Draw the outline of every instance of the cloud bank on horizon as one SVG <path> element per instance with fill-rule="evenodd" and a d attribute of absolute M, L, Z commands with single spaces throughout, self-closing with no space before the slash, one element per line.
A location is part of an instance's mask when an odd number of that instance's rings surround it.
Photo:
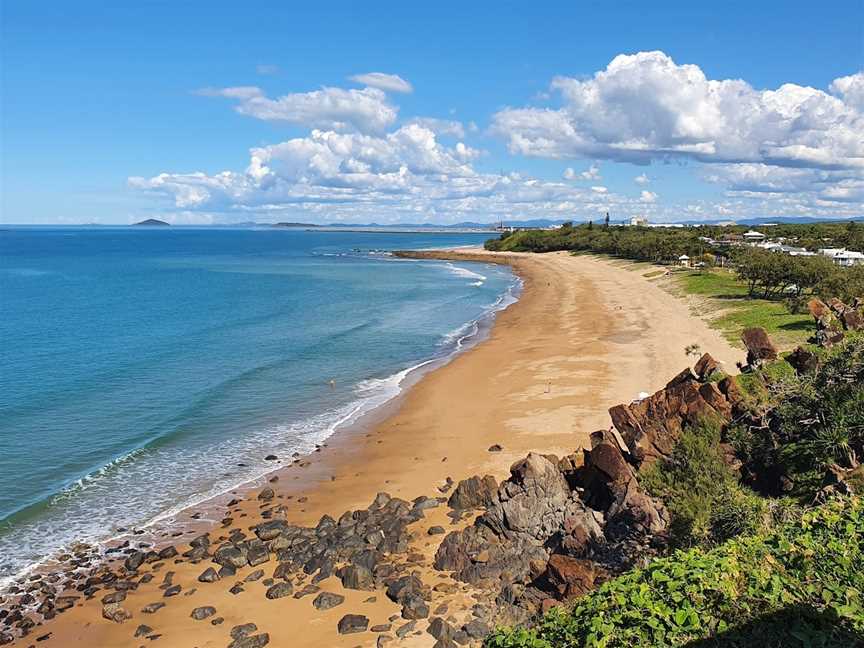
<path fill-rule="evenodd" d="M 391 95 L 413 93 L 412 84 L 395 74 L 372 72 L 348 77 L 362 88 L 328 87 L 271 98 L 257 86 L 204 89 L 199 93 L 231 100 L 235 111 L 252 118 L 306 128 L 307 134 L 275 144 L 251 148 L 247 168 L 213 174 L 164 172 L 151 178 L 129 177 L 130 186 L 168 199 L 165 213 L 176 221 L 274 220 L 301 217 L 321 222 L 486 222 L 518 218 L 588 218 L 608 211 L 620 218 L 640 214 L 657 221 L 716 219 L 753 216 L 813 216 L 838 218 L 861 215 L 864 202 L 864 71 L 838 78 L 825 90 L 785 83 L 776 89 L 759 90 L 740 79 L 710 80 L 696 64 L 678 64 L 661 51 L 619 55 L 588 79 L 555 77 L 544 105 L 503 108 L 492 115 L 487 130 L 451 119 L 420 115 L 403 118 Z M 652 179 L 649 164 L 690 164 L 701 180 L 723 188 L 720 199 L 671 202 L 647 188 Z M 491 173 L 476 168 L 486 152 L 471 139 L 504 143 L 514 165 L 529 157 L 563 161 L 558 181 L 514 171 Z M 602 184 L 601 163 L 634 165 L 633 191 L 612 191 Z"/>

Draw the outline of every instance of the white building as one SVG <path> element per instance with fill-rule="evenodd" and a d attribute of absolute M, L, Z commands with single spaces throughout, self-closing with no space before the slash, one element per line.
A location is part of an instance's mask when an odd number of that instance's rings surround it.
<path fill-rule="evenodd" d="M 826 248 L 819 250 L 819 253 L 830 258 L 834 264 L 845 267 L 850 267 L 856 265 L 864 265 L 864 253 L 848 250 L 844 248 Z"/>
<path fill-rule="evenodd" d="M 766 235 L 760 232 L 753 230 L 751 230 L 743 234 L 744 242 L 753 243 L 760 243 L 766 239 Z"/>

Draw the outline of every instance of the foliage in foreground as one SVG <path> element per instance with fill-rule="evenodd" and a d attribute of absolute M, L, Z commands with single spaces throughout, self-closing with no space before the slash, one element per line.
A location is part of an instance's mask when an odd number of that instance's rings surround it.
<path fill-rule="evenodd" d="M 758 534 L 735 539 L 707 552 L 698 548 L 680 552 L 617 578 L 577 601 L 572 610 L 552 609 L 534 629 L 499 630 L 486 640 L 486 648 L 537 648 L 661 646 L 796 646 L 833 647 L 863 645 L 864 632 L 864 506 L 860 498 L 838 498 L 805 513 L 799 521 L 769 534 Z"/>

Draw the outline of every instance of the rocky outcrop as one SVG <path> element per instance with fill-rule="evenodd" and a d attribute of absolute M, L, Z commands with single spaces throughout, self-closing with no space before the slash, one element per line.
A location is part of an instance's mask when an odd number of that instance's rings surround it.
<path fill-rule="evenodd" d="M 511 477 L 500 485 L 493 501 L 472 525 L 448 535 L 437 550 L 434 566 L 439 570 L 452 571 L 455 578 L 488 589 L 499 589 L 497 601 L 504 618 L 515 621 L 531 615 L 547 598 L 563 599 L 582 594 L 611 571 L 619 571 L 632 563 L 635 555 L 649 552 L 650 536 L 663 531 L 669 519 L 664 507 L 639 489 L 636 470 L 626 459 L 611 432 L 595 433 L 593 448 L 585 453 L 582 461 L 532 453 L 511 466 Z"/>
<path fill-rule="evenodd" d="M 741 402 L 741 394 L 734 380 L 729 377 L 722 379 L 719 383 L 705 382 L 716 370 L 707 370 L 717 362 L 703 357 L 700 361 L 701 379 L 689 369 L 683 371 L 655 394 L 634 403 L 615 405 L 609 411 L 614 426 L 620 434 L 637 466 L 670 455 L 684 427 L 706 419 L 727 422 L 735 415 L 736 406 Z"/>
<path fill-rule="evenodd" d="M 746 361 L 748 366 L 753 367 L 757 367 L 765 361 L 769 361 L 776 360 L 778 356 L 778 350 L 771 340 L 764 328 L 758 327 L 745 328 L 741 336 L 742 341 L 746 347 L 747 353 Z"/>
<path fill-rule="evenodd" d="M 808 303 L 808 310 L 816 322 L 817 332 L 810 341 L 824 347 L 829 347 L 844 339 L 846 331 L 857 331 L 864 330 L 864 300 L 856 298 L 850 306 L 837 298 L 830 299 L 827 304 L 818 298 L 813 298 Z"/>

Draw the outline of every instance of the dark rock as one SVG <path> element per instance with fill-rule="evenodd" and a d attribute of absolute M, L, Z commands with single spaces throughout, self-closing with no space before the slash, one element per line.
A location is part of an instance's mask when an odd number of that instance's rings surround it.
<path fill-rule="evenodd" d="M 127 557 L 124 562 L 126 569 L 133 572 L 137 570 L 144 562 L 145 558 L 145 554 L 140 551 L 135 551 Z"/>
<path fill-rule="evenodd" d="M 445 530 L 442 526 L 436 525 L 435 526 L 431 526 L 427 531 L 428 535 L 438 535 L 446 533 L 445 532 Z"/>
<path fill-rule="evenodd" d="M 150 614 L 154 613 L 163 607 L 165 607 L 165 603 L 159 602 L 155 602 L 147 605 L 142 608 L 141 612 L 146 614 Z"/>
<path fill-rule="evenodd" d="M 182 589 L 180 585 L 174 585 L 165 589 L 163 595 L 165 597 L 171 597 L 175 596 L 180 593 Z"/>
<path fill-rule="evenodd" d="M 293 592 L 293 585 L 288 581 L 282 581 L 268 588 L 266 594 L 266 598 L 271 599 L 276 599 L 291 595 Z"/>
<path fill-rule="evenodd" d="M 230 567 L 234 569 L 239 569 L 245 567 L 248 563 L 247 555 L 245 548 L 232 544 L 228 544 L 218 548 L 213 557 L 213 561 L 221 565 Z"/>
<path fill-rule="evenodd" d="M 489 475 L 482 477 L 476 476 L 460 481 L 448 500 L 448 506 L 453 509 L 460 510 L 478 508 L 490 504 L 494 498 L 498 488 L 495 478 Z"/>
<path fill-rule="evenodd" d="M 339 634 L 348 634 L 361 632 L 365 632 L 368 628 L 369 622 L 368 618 L 362 615 L 350 614 L 342 617 L 338 623 L 337 627 Z"/>
<path fill-rule="evenodd" d="M 244 578 L 244 582 L 254 582 L 260 580 L 264 575 L 264 571 L 260 569 L 254 571 L 249 574 Z"/>
<path fill-rule="evenodd" d="M 269 644 L 269 633 L 260 633 L 262 634 L 248 636 L 237 639 L 230 644 L 229 644 L 228 648 L 262 648 Z"/>
<path fill-rule="evenodd" d="M 215 569 L 209 566 L 206 570 L 199 575 L 197 580 L 200 582 L 211 583 L 219 580 L 219 576 Z"/>
<path fill-rule="evenodd" d="M 503 449 L 501 445 L 499 444 L 494 444 L 488 448 L 489 453 L 490 452 L 501 452 Z"/>
<path fill-rule="evenodd" d="M 402 603 L 401 616 L 407 620 L 412 620 L 426 618 L 429 616 L 429 607 L 423 599 L 418 593 L 410 593 L 402 597 L 401 602 Z"/>
<path fill-rule="evenodd" d="M 142 624 L 137 627 L 133 637 L 139 637 L 148 635 L 152 633 L 154 629 L 144 624 Z"/>
<path fill-rule="evenodd" d="M 720 370 L 719 364 L 710 354 L 706 352 L 700 358 L 694 367 L 694 372 L 700 381 L 708 381 L 714 373 Z"/>
<path fill-rule="evenodd" d="M 416 621 L 412 621 L 401 626 L 396 630 L 396 634 L 399 639 L 403 638 L 413 631 L 416 627 Z"/>
<path fill-rule="evenodd" d="M 427 632 L 437 639 L 449 639 L 452 635 L 454 631 L 452 627 L 441 617 L 433 617 L 431 620 L 427 629 Z"/>
<path fill-rule="evenodd" d="M 479 619 L 475 618 L 463 626 L 462 629 L 471 639 L 483 639 L 492 631 L 488 624 Z"/>
<path fill-rule="evenodd" d="M 778 356 L 778 352 L 776 347 L 771 340 L 764 328 L 758 327 L 746 328 L 742 333 L 741 338 L 747 350 L 747 364 L 751 366 L 757 366 L 767 360 L 776 360 Z"/>
<path fill-rule="evenodd" d="M 240 639 L 250 635 L 258 630 L 257 625 L 253 623 L 247 623 L 235 626 L 230 631 L 230 635 L 232 639 Z"/>
<path fill-rule="evenodd" d="M 100 600 L 104 604 L 119 603 L 125 600 L 127 595 L 125 590 L 119 590 L 106 595 Z"/>
<path fill-rule="evenodd" d="M 335 593 L 325 592 L 321 592 L 313 601 L 312 603 L 315 608 L 319 610 L 327 610 L 342 604 L 346 600 L 344 596 Z"/>
<path fill-rule="evenodd" d="M 270 487 L 266 487 L 260 491 L 257 497 L 259 500 L 266 501 L 272 500 L 274 498 L 275 494 L 274 490 Z"/>
<path fill-rule="evenodd" d="M 787 362 L 794 368 L 799 375 L 802 375 L 815 372 L 819 364 L 818 355 L 799 346 L 791 354 L 786 357 Z"/>
<path fill-rule="evenodd" d="M 367 568 L 361 565 L 349 565 L 337 571 L 343 586 L 347 589 L 362 590 L 374 590 L 375 586 L 374 579 L 371 571 Z"/>
<path fill-rule="evenodd" d="M 270 561 L 269 551 L 266 545 L 260 540 L 251 540 L 247 546 L 247 558 L 249 566 L 256 566 L 264 563 Z"/>
<path fill-rule="evenodd" d="M 390 631 L 392 627 L 392 624 L 389 623 L 385 624 L 373 625 L 370 629 L 371 632 L 381 633 Z"/>
<path fill-rule="evenodd" d="M 198 608 L 193 609 L 190 615 L 194 620 L 203 620 L 208 618 L 214 615 L 216 611 L 215 607 L 209 606 L 196 607 Z"/>

